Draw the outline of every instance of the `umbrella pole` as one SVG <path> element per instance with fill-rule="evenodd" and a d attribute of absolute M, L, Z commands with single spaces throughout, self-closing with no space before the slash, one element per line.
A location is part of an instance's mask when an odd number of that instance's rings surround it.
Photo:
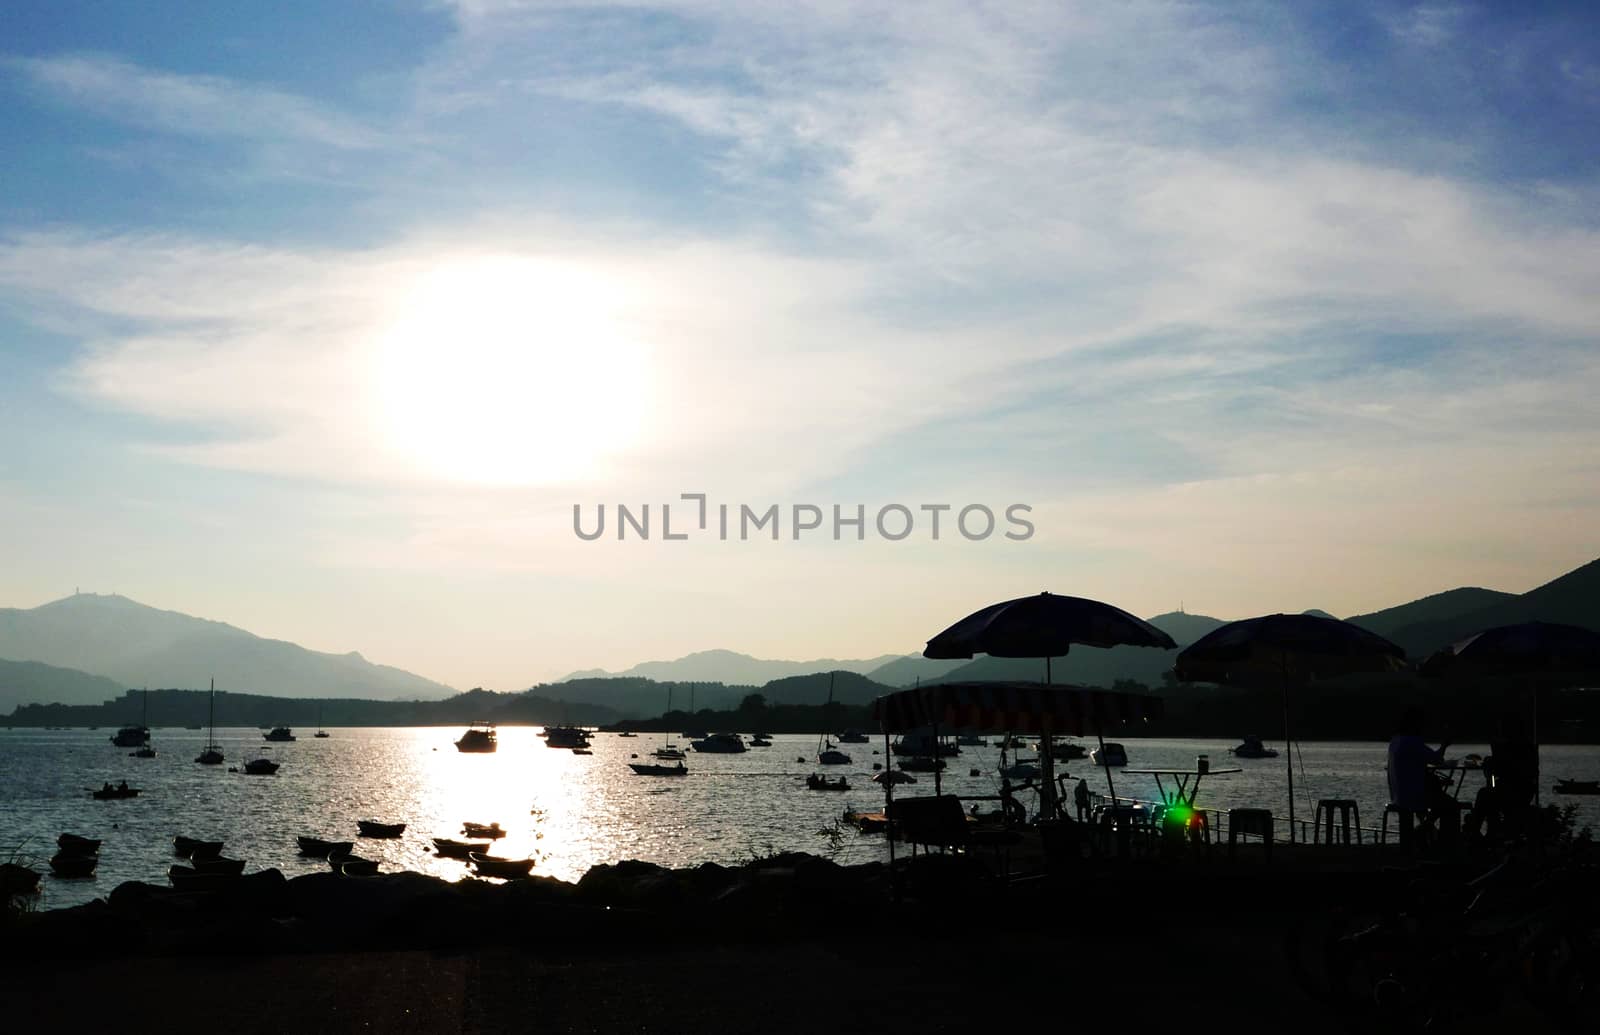
<path fill-rule="evenodd" d="M 1049 721 L 1046 717 L 1041 724 L 1041 739 L 1039 753 L 1041 785 L 1040 790 L 1040 820 L 1054 819 L 1054 794 L 1053 761 L 1051 746 L 1051 733 Z M 1052 685 L 1051 658 L 1046 655 L 1046 686 Z"/>
<path fill-rule="evenodd" d="M 895 839 L 891 816 L 892 808 L 893 780 L 887 777 L 883 782 L 885 797 L 885 832 L 889 850 L 889 863 L 892 870 L 895 859 Z M 893 765 L 889 731 L 885 728 L 884 732 L 885 742 L 885 757 L 888 768 L 884 772 L 892 772 Z"/>
<path fill-rule="evenodd" d="M 1116 805 L 1116 794 L 1109 764 L 1109 759 L 1104 743 L 1102 726 L 1097 716 L 1096 733 L 1112 806 Z"/>
<path fill-rule="evenodd" d="M 1295 801 L 1293 777 L 1293 750 L 1291 740 L 1290 707 L 1286 652 L 1280 652 L 1286 766 L 1289 807 L 1288 819 L 1289 831 L 1289 843 L 1294 844 L 1296 840 L 1295 817 Z"/>
<path fill-rule="evenodd" d="M 942 762 L 938 737 L 938 726 L 936 721 L 931 725 L 934 757 L 934 767 L 935 797 L 942 796 L 942 784 L 941 780 Z"/>

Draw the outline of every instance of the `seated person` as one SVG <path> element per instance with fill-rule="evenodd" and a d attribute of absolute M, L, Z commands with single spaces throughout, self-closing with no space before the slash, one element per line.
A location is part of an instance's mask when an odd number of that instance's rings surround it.
<path fill-rule="evenodd" d="M 1404 714 L 1388 747 L 1387 773 L 1391 803 L 1400 808 L 1400 835 L 1402 844 L 1411 842 L 1413 818 L 1436 819 L 1443 804 L 1441 797 L 1448 800 L 1436 780 L 1431 777 L 1427 766 L 1442 763 L 1449 742 L 1442 743 L 1438 749 L 1428 747 L 1422 738 L 1423 714 L 1419 708 L 1410 708 Z"/>

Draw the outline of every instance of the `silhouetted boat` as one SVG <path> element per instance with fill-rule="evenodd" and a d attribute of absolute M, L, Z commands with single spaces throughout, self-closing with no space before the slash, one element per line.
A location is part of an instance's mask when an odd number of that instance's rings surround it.
<path fill-rule="evenodd" d="M 117 800 L 137 797 L 140 792 L 140 789 L 128 787 L 124 782 L 116 786 L 106 784 L 100 789 L 90 789 L 90 793 L 95 800 Z"/>
<path fill-rule="evenodd" d="M 1051 753 L 1053 758 L 1057 760 L 1079 760 L 1086 759 L 1090 752 L 1079 743 L 1068 740 L 1051 740 Z"/>
<path fill-rule="evenodd" d="M 589 747 L 589 732 L 583 728 L 562 725 L 548 728 L 540 735 L 545 739 L 547 746 L 552 748 L 581 749 Z"/>
<path fill-rule="evenodd" d="M 195 759 L 196 763 L 206 765 L 214 765 L 221 764 L 225 759 L 220 747 L 215 743 L 214 708 L 215 688 L 213 678 L 210 683 L 209 700 L 209 726 L 208 743 L 200 755 Z"/>
<path fill-rule="evenodd" d="M 297 740 L 289 727 L 278 726 L 271 729 L 271 731 L 263 735 L 264 740 L 272 742 L 293 742 Z"/>
<path fill-rule="evenodd" d="M 220 857 L 224 842 L 220 841 L 204 841 L 181 836 L 174 836 L 173 843 L 175 855 L 193 860 L 215 859 Z"/>
<path fill-rule="evenodd" d="M 760 748 L 773 746 L 771 739 L 763 735 L 757 734 L 751 737 L 748 746 L 751 748 Z"/>
<path fill-rule="evenodd" d="M 338 841 L 330 841 L 308 836 L 297 836 L 296 840 L 301 854 L 325 859 L 331 854 L 348 854 L 354 847 L 354 842 Z"/>
<path fill-rule="evenodd" d="M 470 822 L 464 822 L 463 827 L 463 833 L 470 838 L 480 839 L 484 838 L 497 839 L 504 837 L 506 833 L 497 822 L 488 825 Z"/>
<path fill-rule="evenodd" d="M 668 744 L 652 752 L 652 756 L 658 759 L 666 761 L 676 760 L 681 761 L 686 759 L 686 754 L 674 745 Z"/>
<path fill-rule="evenodd" d="M 731 733 L 719 733 L 706 736 L 690 744 L 695 751 L 706 753 L 742 753 L 748 750 L 743 740 L 739 735 Z"/>
<path fill-rule="evenodd" d="M 675 765 L 666 765 L 646 763 L 627 763 L 636 775 L 646 776 L 682 776 L 687 775 L 688 771 L 684 763 L 680 761 Z"/>
<path fill-rule="evenodd" d="M 199 863 L 192 867 L 177 865 L 169 866 L 168 873 L 169 880 L 175 889 L 187 891 L 205 891 L 236 886 L 241 879 L 243 862 L 239 860 L 225 860 L 229 865 L 225 867 L 213 867 L 217 860 Z M 233 868 L 234 863 L 238 863 L 238 869 Z"/>
<path fill-rule="evenodd" d="M 531 858 L 517 860 L 472 852 L 468 858 L 480 876 L 508 879 L 517 879 L 527 877 L 536 861 Z"/>
<path fill-rule="evenodd" d="M 473 723 L 455 744 L 459 751 L 466 753 L 490 753 L 497 751 L 497 733 L 493 723 Z"/>
<path fill-rule="evenodd" d="M 68 833 L 63 833 L 58 836 L 57 842 L 58 846 L 65 854 L 97 854 L 103 841 L 96 839 L 91 839 Z"/>
<path fill-rule="evenodd" d="M 248 775 L 274 775 L 281 765 L 270 759 L 263 757 L 257 757 L 246 762 L 242 770 Z"/>
<path fill-rule="evenodd" d="M 944 757 L 952 757 L 960 754 L 960 746 L 949 738 L 943 737 L 934 737 L 930 732 L 911 732 L 899 736 L 890 746 L 891 753 L 895 755 Z"/>
<path fill-rule="evenodd" d="M 432 838 L 437 852 L 440 856 L 452 858 L 467 859 L 471 852 L 486 852 L 490 846 L 489 841 L 473 842 L 465 842 L 442 838 Z"/>
<path fill-rule="evenodd" d="M 29 867 L 9 862 L 0 863 L 0 909 L 8 904 L 7 900 L 12 896 L 29 895 L 37 892 L 41 874 Z"/>
<path fill-rule="evenodd" d="M 839 743 L 869 743 L 869 738 L 867 734 L 860 730 L 855 728 L 847 728 L 844 732 L 839 735 L 837 739 Z"/>
<path fill-rule="evenodd" d="M 832 780 L 826 777 L 813 773 L 807 777 L 807 785 L 810 790 L 833 791 L 846 791 L 850 789 L 846 778 L 842 776 Z"/>
<path fill-rule="evenodd" d="M 998 771 L 1004 777 L 1011 780 L 1027 780 L 1040 778 L 1041 770 L 1039 764 L 1033 761 L 1023 761 L 1000 767 Z"/>
<path fill-rule="evenodd" d="M 326 858 L 329 866 L 334 873 L 343 876 L 372 876 L 378 872 L 378 862 L 346 852 L 333 852 Z"/>
<path fill-rule="evenodd" d="M 1600 781 L 1588 780 L 1561 779 L 1555 782 L 1554 793 L 1566 795 L 1600 795 Z"/>
<path fill-rule="evenodd" d="M 318 729 L 314 736 L 316 738 L 328 738 L 329 734 L 322 728 L 322 708 L 319 704 L 318 713 Z"/>
<path fill-rule="evenodd" d="M 1264 746 L 1260 737 L 1247 734 L 1243 739 L 1243 743 L 1229 750 L 1236 758 L 1275 758 L 1279 753 L 1275 750 Z"/>
<path fill-rule="evenodd" d="M 656 759 L 671 761 L 676 760 L 680 761 L 686 758 L 685 752 L 671 743 L 670 733 L 664 732 L 663 745 L 651 753 Z M 667 707 L 663 717 L 663 723 L 665 726 L 665 718 L 671 713 L 672 687 L 669 683 L 667 690 Z M 640 775 L 673 775 L 664 773 L 642 774 Z"/>
<path fill-rule="evenodd" d="M 837 749 L 827 735 L 823 734 L 819 739 L 817 758 L 818 764 L 827 765 L 849 764 L 851 760 L 849 755 Z M 834 688 L 834 674 L 830 673 L 828 697 L 825 705 L 824 716 L 825 721 L 833 700 Z"/>
<path fill-rule="evenodd" d="M 618 731 L 617 736 L 625 738 L 632 738 L 637 736 L 634 732 L 628 731 Z"/>
<path fill-rule="evenodd" d="M 1127 765 L 1127 757 L 1125 748 L 1122 744 L 1114 742 L 1105 742 L 1103 747 L 1097 747 L 1092 751 L 1090 756 L 1094 765 L 1105 767 L 1118 767 Z"/>
<path fill-rule="evenodd" d="M 121 747 L 137 747 L 148 743 L 150 736 L 149 727 L 140 725 L 124 727 L 111 737 L 110 741 L 113 745 Z"/>
<path fill-rule="evenodd" d="M 886 813 L 882 811 L 863 811 L 847 809 L 842 814 L 843 822 L 855 827 L 862 833 L 874 833 L 884 831 L 890 824 Z"/>
<path fill-rule="evenodd" d="M 93 854 L 59 852 L 49 860 L 49 865 L 56 876 L 72 878 L 79 878 L 92 876 L 98 864 L 98 856 Z"/>
<path fill-rule="evenodd" d="M 401 837 L 406 829 L 406 823 L 386 823 L 370 820 L 358 820 L 359 836 L 376 839 L 392 839 Z"/>
<path fill-rule="evenodd" d="M 901 770 L 909 772 L 931 772 L 944 770 L 948 765 L 945 760 L 927 756 L 914 756 L 901 759 L 897 764 Z"/>
<path fill-rule="evenodd" d="M 219 856 L 215 858 L 203 859 L 191 859 L 192 868 L 201 874 L 214 875 L 237 876 L 242 874 L 246 862 L 241 859 L 232 859 Z"/>

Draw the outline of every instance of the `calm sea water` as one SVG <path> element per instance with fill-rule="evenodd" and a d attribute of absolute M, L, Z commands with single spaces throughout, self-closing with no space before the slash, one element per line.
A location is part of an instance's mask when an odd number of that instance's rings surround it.
<path fill-rule="evenodd" d="M 429 837 L 460 837 L 462 821 L 499 822 L 509 834 L 495 845 L 496 854 L 539 859 L 534 872 L 573 881 L 595 864 L 634 858 L 672 865 L 740 861 L 771 850 L 827 851 L 828 843 L 820 834 L 849 806 L 880 807 L 882 795 L 869 780 L 872 762 L 886 763 L 882 743 L 845 745 L 855 764 L 826 770 L 850 778 L 851 792 L 814 792 L 804 786 L 817 743 L 813 736 L 777 736 L 772 747 L 729 756 L 689 753 L 687 778 L 638 778 L 626 767 L 631 753 L 646 757 L 661 737 L 597 734 L 589 757 L 546 747 L 535 728 L 502 727 L 498 753 L 474 756 L 454 750 L 459 728 L 333 729 L 330 737 L 267 745 L 255 728 L 217 731 L 228 763 L 210 768 L 194 763 L 206 737 L 203 731 L 155 729 L 156 760 L 137 760 L 108 742 L 112 730 L 5 730 L 0 738 L 0 856 L 14 850 L 43 864 L 63 830 L 104 840 L 97 876 L 88 880 L 45 879 L 42 908 L 63 907 L 102 897 L 123 880 L 165 882 L 174 834 L 225 841 L 225 854 L 293 876 L 326 867 L 297 853 L 296 834 L 357 841 L 357 854 L 379 860 L 385 870 L 409 869 L 455 879 L 470 875 L 464 863 L 434 856 Z M 1197 753 L 1209 753 L 1213 768 L 1239 764 L 1244 773 L 1207 778 L 1200 795 L 1203 807 L 1261 806 L 1286 815 L 1285 758 L 1234 762 L 1221 741 L 1125 739 L 1131 768 L 1192 767 Z M 1308 743 L 1294 756 L 1297 810 L 1306 819 L 1317 797 L 1349 797 L 1360 802 L 1363 824 L 1376 825 L 1387 796 L 1381 743 Z M 1551 797 L 1548 788 L 1559 777 L 1600 779 L 1600 747 L 1547 746 L 1541 750 L 1545 800 L 1579 804 L 1581 821 L 1600 831 L 1600 798 Z M 968 747 L 951 763 L 944 789 L 974 795 L 997 793 L 998 747 Z M 850 831 L 842 842 L 840 861 L 855 862 L 887 858 L 884 838 Z M 358 818 L 409 824 L 404 838 L 394 841 L 357 839 Z M 136 800 L 92 801 L 88 789 L 122 779 L 143 791 Z M 262 751 L 283 765 L 272 778 L 226 772 Z M 1154 797 L 1152 778 L 1112 771 L 1119 795 Z M 1078 761 L 1068 767 L 1104 792 L 1104 772 Z M 919 783 L 898 793 L 932 793 L 932 774 L 918 774 Z M 1468 773 L 1462 797 L 1475 794 L 1480 776 Z M 1484 745 L 1455 745 L 1450 753 L 1488 752 Z"/>

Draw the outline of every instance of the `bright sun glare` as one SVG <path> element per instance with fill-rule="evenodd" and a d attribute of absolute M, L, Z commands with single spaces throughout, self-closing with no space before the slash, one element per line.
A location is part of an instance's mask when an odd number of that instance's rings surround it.
<path fill-rule="evenodd" d="M 378 422 L 388 446 L 427 474 L 452 480 L 501 485 L 554 483 L 593 476 L 605 459 L 638 440 L 647 401 L 644 349 L 617 324 L 615 296 L 598 277 L 548 261 L 509 257 L 447 261 L 407 286 L 396 315 L 376 344 L 374 380 Z"/>

